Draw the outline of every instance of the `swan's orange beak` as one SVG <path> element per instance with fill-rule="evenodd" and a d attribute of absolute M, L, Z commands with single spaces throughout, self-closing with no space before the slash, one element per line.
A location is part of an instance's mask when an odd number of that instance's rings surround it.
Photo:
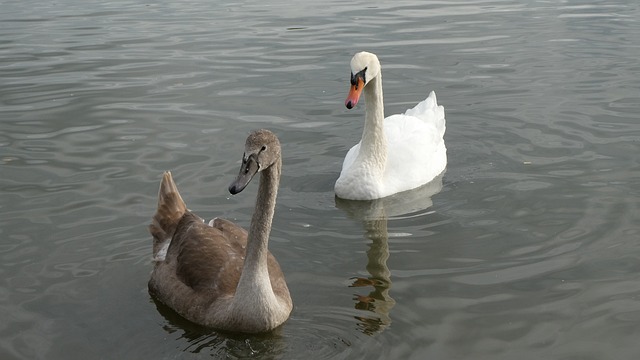
<path fill-rule="evenodd" d="M 364 81 L 361 77 L 357 77 L 355 83 L 351 85 L 351 87 L 347 97 L 345 101 L 345 106 L 349 109 L 355 107 L 358 102 L 362 92 L 364 88 Z"/>

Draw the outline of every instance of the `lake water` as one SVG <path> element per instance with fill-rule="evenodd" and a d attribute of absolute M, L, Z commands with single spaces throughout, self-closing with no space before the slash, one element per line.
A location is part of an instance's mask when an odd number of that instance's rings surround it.
<path fill-rule="evenodd" d="M 629 359 L 640 356 L 640 10 L 637 0 L 487 1 L 190 1 L 37 1 L 2 2 L 0 30 L 0 359 L 197 359 L 201 358 L 334 359 Z M 151 239 L 146 228 L 155 209 L 158 184 L 163 170 L 171 170 L 189 207 L 204 217 L 227 217 L 247 227 L 254 206 L 256 183 L 232 198 L 226 190 L 238 171 L 247 132 L 262 127 L 276 131 L 283 145 L 284 167 L 270 247 L 285 272 L 295 305 L 291 318 L 273 333 L 254 336 L 220 333 L 193 325 L 152 300 L 145 287 L 151 270 Z M 448 160 L 447 172 L 432 184 L 407 195 L 370 203 L 336 202 L 332 191 L 345 153 L 361 136 L 364 108 L 345 109 L 351 55 L 363 49 L 377 53 L 383 65 L 386 114 L 403 112 L 435 90 L 446 112 Z"/>

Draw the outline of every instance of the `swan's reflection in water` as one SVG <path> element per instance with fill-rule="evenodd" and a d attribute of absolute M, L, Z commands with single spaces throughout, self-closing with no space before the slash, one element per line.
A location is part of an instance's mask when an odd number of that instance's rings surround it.
<path fill-rule="evenodd" d="M 395 306 L 395 301 L 390 295 L 391 282 L 390 271 L 386 264 L 389 254 L 387 223 L 387 219 L 363 220 L 367 239 L 368 238 L 372 241 L 367 252 L 367 256 L 368 260 L 366 268 L 370 276 L 368 277 L 355 277 L 353 282 L 349 287 L 373 287 L 372 291 L 367 295 L 361 295 L 355 294 L 354 300 L 356 300 L 355 308 L 361 310 L 367 310 L 377 314 L 377 317 L 368 317 L 362 316 L 356 317 L 360 322 L 360 329 L 365 333 L 371 335 L 382 330 L 390 324 L 391 320 L 389 316 L 390 310 Z"/>
<path fill-rule="evenodd" d="M 417 189 L 390 196 L 386 198 L 368 201 L 358 201 L 335 198 L 337 207 L 346 212 L 349 217 L 361 221 L 367 238 L 372 240 L 366 255 L 368 260 L 366 269 L 370 276 L 366 277 L 355 277 L 350 287 L 359 288 L 373 288 L 367 295 L 355 294 L 355 309 L 371 311 L 376 316 L 357 316 L 361 331 L 369 336 L 382 331 L 391 324 L 390 312 L 396 303 L 390 294 L 391 284 L 391 271 L 386 264 L 389 257 L 389 246 L 388 242 L 389 234 L 387 228 L 388 222 L 407 214 L 413 213 L 413 216 L 428 213 L 424 211 L 433 205 L 431 197 L 442 190 L 442 174 L 431 182 Z"/>

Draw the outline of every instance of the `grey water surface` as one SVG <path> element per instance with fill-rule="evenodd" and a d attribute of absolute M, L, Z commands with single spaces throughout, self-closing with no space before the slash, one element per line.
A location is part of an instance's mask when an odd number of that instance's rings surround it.
<path fill-rule="evenodd" d="M 640 12 L 637 0 L 518 1 L 514 0 L 370 1 L 217 1 L 0 1 L 0 359 L 631 359 L 640 356 Z M 146 228 L 154 211 L 161 172 L 171 170 L 189 207 L 204 218 L 227 217 L 247 227 L 256 195 L 255 183 L 234 197 L 226 189 L 237 173 L 247 132 L 267 127 L 277 133 L 283 145 L 283 174 L 270 245 L 285 272 L 295 305 L 291 318 L 275 332 L 259 335 L 224 334 L 188 323 L 150 297 L 145 286 L 151 269 L 151 240 Z M 343 103 L 348 90 L 350 57 L 361 49 L 378 53 L 383 66 L 386 115 L 402 112 L 435 91 L 446 112 L 447 173 L 422 189 L 375 202 L 336 201 L 332 190 L 344 156 L 362 133 L 364 106 L 347 111 Z"/>

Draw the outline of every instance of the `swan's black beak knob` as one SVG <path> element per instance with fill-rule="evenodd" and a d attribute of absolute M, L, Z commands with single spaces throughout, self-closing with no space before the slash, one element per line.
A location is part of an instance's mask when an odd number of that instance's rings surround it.
<path fill-rule="evenodd" d="M 257 172 L 259 171 L 260 167 L 255 155 L 255 154 L 248 157 L 243 157 L 242 164 L 239 173 L 237 177 L 230 185 L 228 189 L 230 193 L 234 195 L 242 191 L 248 184 Z"/>

